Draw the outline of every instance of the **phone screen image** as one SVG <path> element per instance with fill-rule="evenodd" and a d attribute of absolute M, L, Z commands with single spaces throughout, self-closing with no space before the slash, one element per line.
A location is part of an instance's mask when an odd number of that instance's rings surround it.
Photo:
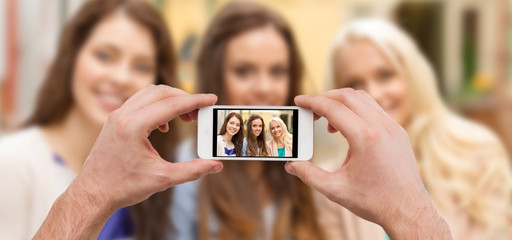
<path fill-rule="evenodd" d="M 297 158 L 298 134 L 298 117 L 299 111 L 296 109 L 253 109 L 235 108 L 213 108 L 213 147 L 212 152 L 214 157 L 271 158 Z"/>

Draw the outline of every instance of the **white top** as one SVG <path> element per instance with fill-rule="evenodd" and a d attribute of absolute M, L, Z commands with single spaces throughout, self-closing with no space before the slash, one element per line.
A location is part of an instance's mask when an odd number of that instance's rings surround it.
<path fill-rule="evenodd" d="M 21 239 L 29 239 L 35 234 L 46 217 L 54 201 L 65 191 L 76 175 L 67 167 L 63 163 L 56 160 L 52 151 L 42 133 L 39 127 L 31 127 L 3 137 L 0 142 L 0 239 L 8 239 L 12 240 Z"/>
<path fill-rule="evenodd" d="M 229 145 L 225 142 L 221 135 L 218 135 L 217 138 L 217 156 L 236 156 L 236 150 L 234 150 L 235 147 L 233 143 Z"/>

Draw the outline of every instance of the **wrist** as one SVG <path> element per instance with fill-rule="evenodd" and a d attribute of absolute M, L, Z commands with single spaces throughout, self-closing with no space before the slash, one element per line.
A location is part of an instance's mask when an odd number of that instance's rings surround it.
<path fill-rule="evenodd" d="M 80 184 L 77 184 L 75 179 L 65 192 L 55 201 L 47 217 L 33 239 L 96 239 L 109 217 L 113 212 L 111 207 L 105 202 L 101 200 L 98 196 L 87 191 L 85 187 L 81 187 Z"/>
<path fill-rule="evenodd" d="M 428 196 L 423 198 L 418 198 L 422 201 L 412 201 L 411 207 L 403 207 L 396 210 L 393 218 L 388 221 L 383 226 L 387 234 L 393 239 L 399 240 L 400 239 L 452 239 L 450 230 L 446 222 L 439 214 Z"/>
<path fill-rule="evenodd" d="M 114 211 L 108 202 L 102 199 L 98 193 L 92 191 L 95 189 L 88 188 L 79 183 L 79 179 L 75 179 L 65 192 L 57 199 L 56 203 L 59 203 L 56 206 L 61 208 L 59 212 L 64 212 L 67 221 L 72 227 L 67 229 L 71 229 L 74 231 L 69 233 L 71 238 L 75 238 L 77 233 L 83 236 L 94 236 L 95 239 L 108 219 L 113 213 Z"/>

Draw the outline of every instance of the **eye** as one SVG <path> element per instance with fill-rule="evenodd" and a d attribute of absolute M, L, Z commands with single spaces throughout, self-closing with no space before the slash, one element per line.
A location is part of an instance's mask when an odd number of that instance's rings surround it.
<path fill-rule="evenodd" d="M 350 77 L 345 80 L 341 81 L 346 84 L 342 84 L 342 86 L 350 88 L 357 90 L 361 90 L 364 89 L 364 81 L 361 79 L 357 77 Z"/>
<path fill-rule="evenodd" d="M 387 81 L 394 77 L 394 75 L 395 75 L 393 71 L 388 69 L 383 69 L 378 72 L 378 77 L 380 81 Z"/>
<path fill-rule="evenodd" d="M 142 73 L 150 73 L 152 71 L 152 67 L 147 64 L 137 64 L 135 67 L 136 71 Z"/>
<path fill-rule="evenodd" d="M 280 66 L 275 66 L 277 67 L 273 67 L 271 71 L 271 75 L 276 78 L 280 78 L 285 77 L 288 75 L 288 69 L 284 67 Z"/>
<path fill-rule="evenodd" d="M 244 66 L 237 66 L 239 67 L 235 67 L 234 71 L 237 76 L 237 77 L 242 78 L 246 78 L 251 74 L 252 70 L 251 71 L 250 67 Z"/>
<path fill-rule="evenodd" d="M 109 53 L 105 51 L 99 50 L 100 51 L 96 51 L 95 55 L 97 59 L 101 61 L 106 62 L 110 61 L 112 58 L 111 54 L 109 54 Z"/>

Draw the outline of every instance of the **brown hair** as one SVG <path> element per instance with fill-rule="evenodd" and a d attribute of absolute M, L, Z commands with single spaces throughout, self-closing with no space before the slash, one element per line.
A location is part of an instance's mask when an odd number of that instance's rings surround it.
<path fill-rule="evenodd" d="M 218 95 L 218 104 L 228 104 L 224 90 L 223 62 L 228 41 L 239 34 L 263 26 L 273 26 L 287 44 L 290 57 L 290 77 L 288 105 L 293 105 L 293 98 L 300 93 L 300 88 L 303 72 L 302 61 L 290 27 L 282 17 L 274 11 L 256 3 L 248 1 L 236 1 L 227 4 L 214 18 L 204 37 L 197 61 L 198 87 L 199 92 L 209 92 Z M 225 161 L 223 171 L 218 174 L 206 176 L 201 182 L 198 202 L 199 224 L 199 234 L 201 239 L 211 239 L 209 222 L 212 213 L 218 220 L 219 232 L 218 239 L 256 239 L 263 230 L 262 207 L 256 191 L 256 183 L 249 179 L 247 170 L 249 165 L 245 162 Z M 322 239 L 322 234 L 319 228 L 310 188 L 305 185 L 297 178 L 284 172 L 284 162 L 263 162 L 264 183 L 272 196 L 277 207 L 276 216 L 272 237 L 274 239 Z"/>
<path fill-rule="evenodd" d="M 91 0 L 86 2 L 67 24 L 61 34 L 57 52 L 46 76 L 38 97 L 34 111 L 26 124 L 44 126 L 60 121 L 65 117 L 73 105 L 74 101 L 71 88 L 73 71 L 77 56 L 92 30 L 99 23 L 108 15 L 118 10 L 149 29 L 153 37 L 157 55 L 157 77 L 154 83 L 168 85 L 176 87 L 176 62 L 170 34 L 164 20 L 160 14 L 148 1 L 138 0 Z M 170 201 L 170 194 L 168 190 L 153 195 L 148 199 L 132 207 L 132 216 L 135 226 L 137 239 L 163 239 L 165 232 L 169 226 L 166 208 L 168 208 Z M 172 148 L 176 141 L 176 136 L 155 131 L 149 137 L 152 144 L 163 158 L 170 157 Z"/>
<path fill-rule="evenodd" d="M 269 156 L 269 154 L 266 145 L 265 128 L 265 124 L 263 119 L 260 115 L 254 114 L 252 114 L 249 118 L 247 122 L 247 139 L 246 137 L 247 145 L 247 156 Z M 252 132 L 252 122 L 257 119 L 261 120 L 262 124 L 262 131 L 259 136 L 256 137 Z"/>
<path fill-rule="evenodd" d="M 218 135 L 223 135 L 227 132 L 226 127 L 228 122 L 232 117 L 236 117 L 240 122 L 240 130 L 232 137 L 232 141 L 235 147 L 236 151 L 236 156 L 242 156 L 242 150 L 244 135 L 243 120 L 240 114 L 239 114 L 235 112 L 231 112 L 225 117 L 224 122 Z"/>
<path fill-rule="evenodd" d="M 239 1 L 235 1 L 227 4 L 215 17 L 206 32 L 199 53 L 197 63 L 197 92 L 214 93 L 218 96 L 217 104 L 228 104 L 227 102 L 224 83 L 223 68 L 226 47 L 229 39 L 249 30 L 269 25 L 273 27 L 281 36 L 285 41 L 288 48 L 290 63 L 290 79 L 288 88 L 290 91 L 286 105 L 294 105 L 294 97 L 299 94 L 303 75 L 303 62 L 291 29 L 287 22 L 277 13 L 263 6 L 253 2 Z"/>

